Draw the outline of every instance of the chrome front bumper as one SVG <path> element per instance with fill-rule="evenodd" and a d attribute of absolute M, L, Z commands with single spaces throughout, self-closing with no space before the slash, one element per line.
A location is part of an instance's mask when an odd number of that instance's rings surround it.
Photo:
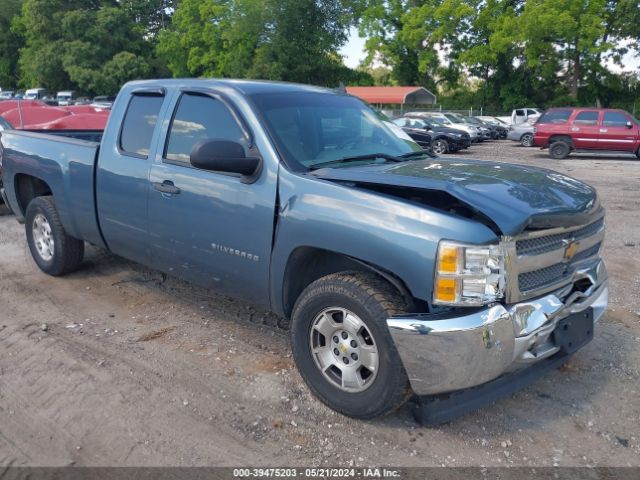
<path fill-rule="evenodd" d="M 599 320 L 607 307 L 608 297 L 608 281 L 605 263 L 601 260 L 592 267 L 575 273 L 581 278 L 588 278 L 592 285 L 583 292 L 571 290 L 573 285 L 539 298 L 511 305 L 496 304 L 462 316 L 449 314 L 414 314 L 388 318 L 387 323 L 414 391 L 418 395 L 432 395 L 460 390 L 480 385 L 507 373 L 518 370 L 556 354 L 561 349 L 554 344 L 552 334 L 558 322 L 570 315 L 592 308 L 594 322 Z"/>

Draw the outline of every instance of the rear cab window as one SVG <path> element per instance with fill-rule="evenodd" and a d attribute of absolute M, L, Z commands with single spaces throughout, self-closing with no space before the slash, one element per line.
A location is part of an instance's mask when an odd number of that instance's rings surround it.
<path fill-rule="evenodd" d="M 164 95 L 148 94 L 133 94 L 128 105 L 122 124 L 118 146 L 121 152 L 126 155 L 142 158 L 148 158 L 150 150 L 151 141 L 162 105 L 164 99 Z"/>
<path fill-rule="evenodd" d="M 542 124 L 563 124 L 567 123 L 573 111 L 572 109 L 555 109 L 546 111 L 539 119 L 537 123 Z"/>

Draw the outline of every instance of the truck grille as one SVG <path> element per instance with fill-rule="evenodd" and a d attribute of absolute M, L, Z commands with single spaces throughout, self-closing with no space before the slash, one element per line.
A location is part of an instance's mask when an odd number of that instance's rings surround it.
<path fill-rule="evenodd" d="M 570 262 L 566 263 L 557 263 L 548 267 L 520 274 L 518 278 L 519 288 L 521 292 L 526 292 L 557 283 L 559 281 L 569 279 L 574 270 L 574 265 L 590 257 L 597 255 L 601 246 L 601 242 L 596 245 L 576 254 Z"/>
<path fill-rule="evenodd" d="M 545 231 L 528 232 L 519 238 L 515 238 L 509 249 L 509 255 L 511 259 L 509 272 L 510 280 L 507 290 L 509 302 L 521 301 L 547 293 L 571 283 L 577 270 L 582 269 L 599 259 L 599 253 L 604 237 L 604 216 L 587 225 L 572 229 L 553 229 Z M 567 253 L 568 246 L 573 246 L 574 251 Z"/>
<path fill-rule="evenodd" d="M 526 239 L 520 240 L 516 242 L 516 253 L 519 255 L 537 255 L 562 248 L 563 242 L 570 239 L 579 240 L 590 236 L 598 232 L 604 226 L 604 218 L 601 219 L 591 224 L 571 232 Z"/>

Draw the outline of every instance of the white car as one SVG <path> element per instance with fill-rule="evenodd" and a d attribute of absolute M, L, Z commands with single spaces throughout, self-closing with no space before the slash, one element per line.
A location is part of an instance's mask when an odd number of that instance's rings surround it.
<path fill-rule="evenodd" d="M 507 139 L 518 142 L 525 147 L 533 147 L 534 126 L 535 120 L 531 120 L 531 121 L 515 125 L 511 125 L 507 135 Z"/>
<path fill-rule="evenodd" d="M 495 117 L 500 120 L 510 125 L 516 125 L 525 123 L 533 121 L 534 122 L 542 115 L 543 111 L 537 108 L 525 107 L 527 108 L 522 108 L 514 109 L 510 117 Z"/>

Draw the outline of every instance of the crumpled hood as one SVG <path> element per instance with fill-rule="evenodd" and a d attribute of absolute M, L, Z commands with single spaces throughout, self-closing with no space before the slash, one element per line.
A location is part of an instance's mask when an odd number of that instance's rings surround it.
<path fill-rule="evenodd" d="M 601 207 L 594 188 L 575 179 L 550 170 L 503 163 L 457 159 L 436 159 L 409 161 L 397 164 L 376 164 L 354 167 L 327 168 L 315 171 L 313 175 L 326 180 L 352 182 L 361 186 L 372 185 L 386 185 L 445 192 L 491 219 L 500 229 L 504 235 L 516 235 L 526 229 L 536 229 L 580 225 L 587 223 L 600 211 Z"/>

